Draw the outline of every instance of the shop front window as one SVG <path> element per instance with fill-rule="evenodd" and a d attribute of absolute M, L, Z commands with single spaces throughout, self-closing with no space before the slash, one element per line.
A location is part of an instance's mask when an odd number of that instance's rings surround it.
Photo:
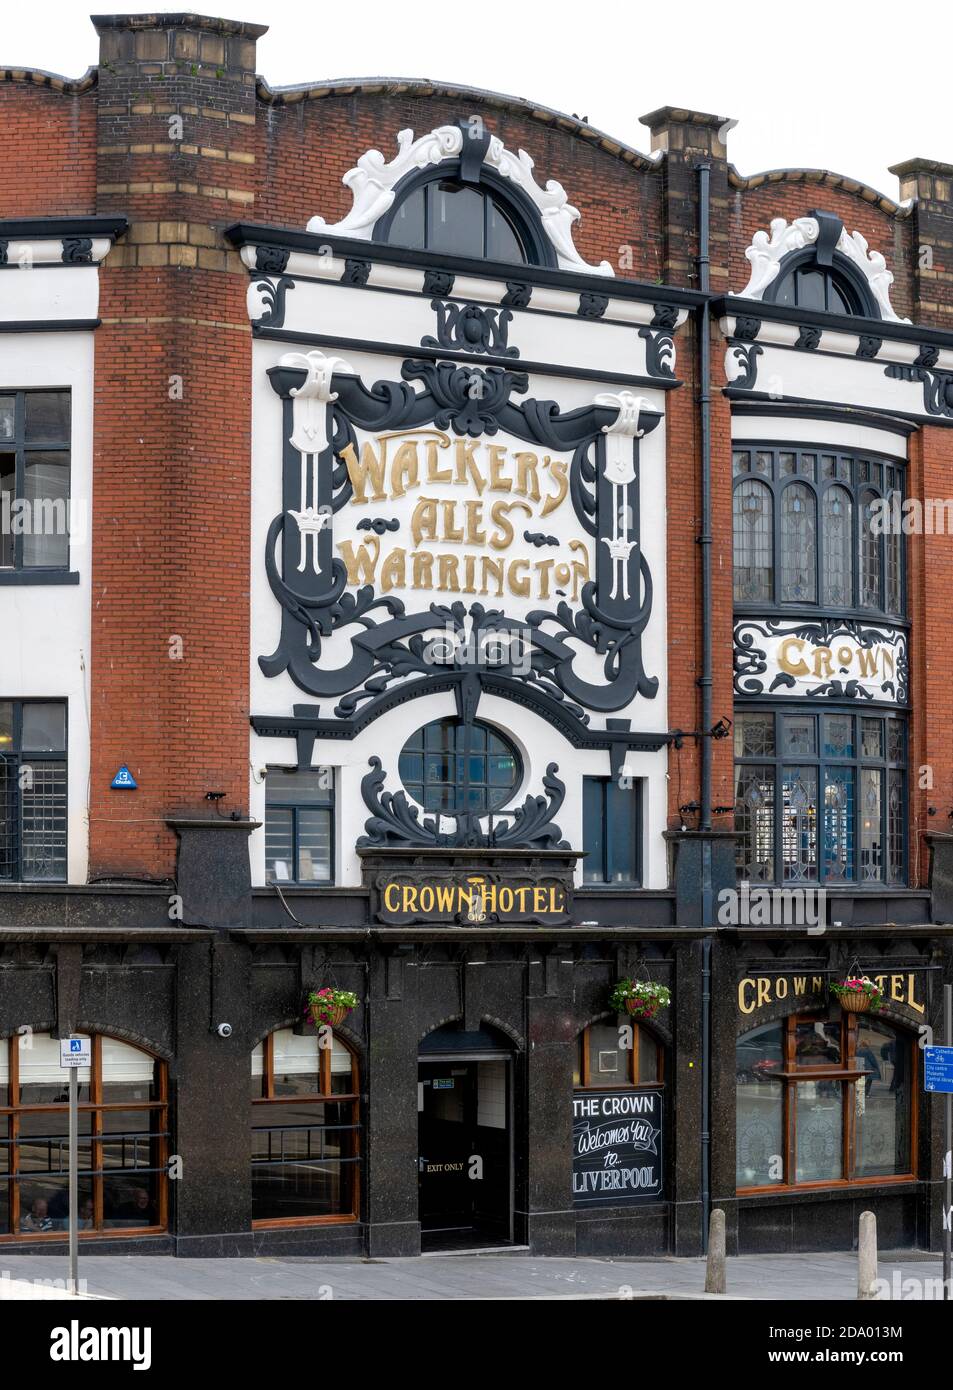
<path fill-rule="evenodd" d="M 816 1016 L 794 1016 L 758 1027 L 739 1038 L 736 1049 L 736 1161 L 738 1191 L 855 1183 L 885 1178 L 914 1177 L 912 1124 L 916 1051 L 911 1037 L 890 1023 L 869 1015 L 845 1014 L 837 1020 Z"/>
<path fill-rule="evenodd" d="M 78 1225 L 80 1234 L 126 1235 L 161 1230 L 167 1227 L 167 1177 L 168 1151 L 167 1074 L 165 1065 L 138 1047 L 100 1034 L 92 1038 L 91 1065 L 78 1071 L 79 1164 Z M 47 1034 L 23 1034 L 0 1042 L 0 1238 L 59 1236 L 61 1241 L 69 1223 L 68 1081 L 60 1062 L 60 1041 Z"/>
<path fill-rule="evenodd" d="M 897 716 L 834 711 L 824 714 L 744 709 L 736 714 L 734 726 L 736 795 L 737 866 L 739 878 L 754 883 L 781 883 L 785 885 L 878 885 L 903 883 L 905 871 L 905 720 Z"/>
<path fill-rule="evenodd" d="M 330 1047 L 321 1045 L 318 1035 L 297 1036 L 288 1028 L 269 1034 L 251 1053 L 252 1215 L 254 1224 L 300 1224 L 356 1220 L 359 1206 L 360 1162 L 359 1080 L 357 1058 L 336 1035 Z"/>

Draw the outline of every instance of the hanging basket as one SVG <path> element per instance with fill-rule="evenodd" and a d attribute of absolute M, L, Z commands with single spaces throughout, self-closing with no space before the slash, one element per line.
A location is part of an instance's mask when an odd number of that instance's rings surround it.
<path fill-rule="evenodd" d="M 632 1017 L 644 1020 L 652 1019 L 660 1009 L 669 1007 L 672 995 L 667 987 L 651 981 L 635 979 L 622 979 L 617 982 L 610 995 L 610 1006 L 620 1013 L 624 1010 Z"/>
<path fill-rule="evenodd" d="M 830 986 L 831 993 L 835 995 L 843 1010 L 847 1012 L 860 1014 L 879 1011 L 883 1006 L 883 995 L 875 983 L 867 977 L 852 973 L 844 979 Z"/>
<path fill-rule="evenodd" d="M 353 992 L 334 989 L 326 985 L 323 989 L 316 991 L 312 990 L 308 995 L 304 1011 L 305 1015 L 316 1028 L 327 1027 L 335 1028 L 341 1025 L 358 1003 L 357 996 Z"/>
<path fill-rule="evenodd" d="M 654 1017 L 660 1006 L 659 1002 L 646 999 L 634 998 L 629 998 L 624 1001 L 627 1014 L 638 1018 L 648 1020 Z"/>

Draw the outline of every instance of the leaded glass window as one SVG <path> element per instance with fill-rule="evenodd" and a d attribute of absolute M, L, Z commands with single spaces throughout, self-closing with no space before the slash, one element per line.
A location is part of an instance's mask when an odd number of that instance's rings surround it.
<path fill-rule="evenodd" d="M 738 605 L 821 605 L 827 609 L 875 611 L 890 616 L 904 616 L 904 543 L 900 527 L 903 486 L 903 467 L 879 459 L 789 446 L 773 448 L 751 446 L 733 451 L 734 600 Z"/>
<path fill-rule="evenodd" d="M 737 713 L 734 727 L 737 853 L 739 879 L 787 884 L 901 884 L 905 876 L 905 720 L 899 716 L 836 709 L 828 713 L 748 709 Z"/>
<path fill-rule="evenodd" d="M 816 504 L 813 492 L 802 482 L 787 484 L 782 493 L 781 507 L 782 515 L 781 546 L 781 601 L 814 602 L 816 598 Z"/>

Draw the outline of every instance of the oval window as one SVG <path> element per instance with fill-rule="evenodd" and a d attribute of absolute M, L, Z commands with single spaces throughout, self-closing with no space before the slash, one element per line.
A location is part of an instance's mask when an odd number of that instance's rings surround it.
<path fill-rule="evenodd" d="M 465 724 L 452 719 L 443 719 L 428 724 L 417 730 L 403 747 L 399 761 L 399 777 L 406 791 L 425 811 L 446 814 L 484 814 L 502 807 L 512 796 L 520 783 L 522 772 L 519 756 L 513 744 L 497 731 L 479 723 Z"/>

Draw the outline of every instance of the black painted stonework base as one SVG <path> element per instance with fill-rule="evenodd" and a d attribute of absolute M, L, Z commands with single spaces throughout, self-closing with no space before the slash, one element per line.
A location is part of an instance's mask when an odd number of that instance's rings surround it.
<path fill-rule="evenodd" d="M 592 903 L 612 903 L 613 922 L 593 911 L 596 927 L 517 925 L 384 927 L 349 918 L 340 926 L 318 925 L 349 899 L 341 889 L 293 900 L 315 925 L 297 926 L 285 915 L 263 926 L 260 907 L 273 899 L 234 873 L 217 922 L 188 927 L 169 924 L 165 888 L 0 892 L 0 1038 L 27 1026 L 42 1033 L 94 1032 L 125 1039 L 152 1052 L 168 1065 L 170 1150 L 182 1160 L 183 1179 L 170 1183 L 169 1234 L 125 1239 L 112 1234 L 81 1243 L 88 1253 L 175 1254 L 184 1258 L 267 1255 L 415 1256 L 420 1252 L 418 1082 L 421 1052 L 448 1060 L 487 1041 L 506 1058 L 511 1077 L 512 1242 L 539 1255 L 692 1256 L 700 1254 L 709 1209 L 725 1209 L 730 1251 L 852 1249 L 860 1210 L 877 1212 L 882 1246 L 939 1248 L 942 1243 L 942 1104 L 919 1088 L 917 1179 L 906 1184 L 736 1196 L 735 1151 L 736 1040 L 739 1034 L 798 1010 L 831 1008 L 826 983 L 856 956 L 865 972 L 883 976 L 892 1020 L 916 1040 L 921 1021 L 937 1027 L 943 982 L 950 977 L 952 926 L 831 927 L 817 936 L 784 929 L 646 925 L 643 894 L 591 895 Z M 251 1050 L 268 1032 L 299 1025 L 305 993 L 329 980 L 356 993 L 361 1004 L 337 1031 L 358 1058 L 361 1100 L 360 1220 L 293 1227 L 252 1227 L 248 1098 Z M 607 1005 L 613 983 L 635 974 L 669 986 L 673 1002 L 649 1028 L 665 1055 L 661 1111 L 662 1192 L 657 1199 L 576 1207 L 572 1194 L 573 1075 L 578 1037 L 590 1023 L 622 1024 Z M 703 994 L 706 953 L 711 963 L 709 1202 L 705 1204 Z M 246 847 L 246 825 L 223 831 L 200 825 L 186 901 L 197 902 L 201 842 Z M 702 840 L 680 840 L 680 902 L 705 870 Z M 802 975 L 812 982 L 797 1002 L 773 981 Z M 65 1245 L 10 1241 L 10 1249 L 61 1255 Z M 725 839 L 711 842 L 712 889 L 718 883 Z M 367 895 L 357 890 L 349 898 L 366 914 Z M 220 918 L 240 911 L 239 923 L 229 927 Z M 670 904 L 671 894 L 655 894 L 651 903 Z"/>

